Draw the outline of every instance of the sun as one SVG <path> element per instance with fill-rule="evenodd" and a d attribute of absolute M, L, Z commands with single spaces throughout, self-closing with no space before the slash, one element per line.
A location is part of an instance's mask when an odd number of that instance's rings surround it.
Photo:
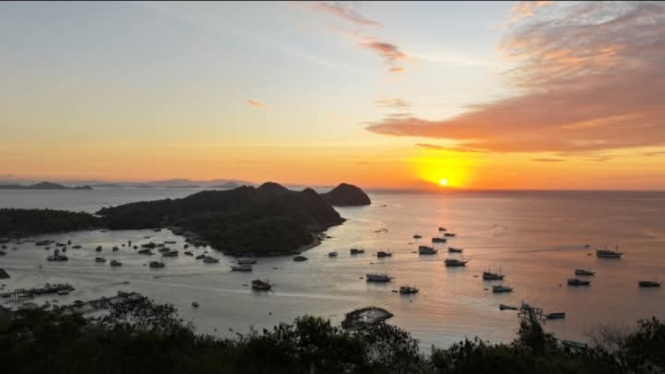
<path fill-rule="evenodd" d="M 439 180 L 439 185 L 443 187 L 445 187 L 449 184 L 448 183 L 447 179 L 443 178 Z"/>

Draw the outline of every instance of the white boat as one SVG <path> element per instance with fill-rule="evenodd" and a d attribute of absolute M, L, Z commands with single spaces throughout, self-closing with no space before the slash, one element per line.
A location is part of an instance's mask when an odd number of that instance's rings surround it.
<path fill-rule="evenodd" d="M 366 274 L 366 280 L 369 282 L 389 282 L 393 279 L 388 274 L 382 273 L 368 273 L 370 274 Z"/>
<path fill-rule="evenodd" d="M 592 276 L 596 273 L 595 272 L 583 269 L 576 269 L 574 273 L 575 275 L 584 276 Z"/>
<path fill-rule="evenodd" d="M 257 260 L 249 258 L 239 258 L 235 261 L 240 265 L 252 265 L 257 263 Z"/>
<path fill-rule="evenodd" d="M 203 258 L 203 262 L 206 263 L 219 263 L 219 260 L 216 258 L 210 256 L 206 256 Z"/>
<path fill-rule="evenodd" d="M 329 252 L 328 255 L 328 257 L 337 257 L 338 255 L 338 253 L 334 251 L 333 252 Z"/>
<path fill-rule="evenodd" d="M 419 255 L 432 255 L 437 253 L 439 251 L 432 247 L 420 245 L 418 248 Z"/>
<path fill-rule="evenodd" d="M 252 265 L 250 264 L 243 264 L 241 265 L 232 265 L 231 268 L 232 271 L 249 272 L 253 271 L 252 270 Z"/>
<path fill-rule="evenodd" d="M 513 288 L 508 286 L 500 285 L 494 285 L 496 286 L 492 286 L 492 292 L 495 293 L 508 293 L 513 291 Z"/>

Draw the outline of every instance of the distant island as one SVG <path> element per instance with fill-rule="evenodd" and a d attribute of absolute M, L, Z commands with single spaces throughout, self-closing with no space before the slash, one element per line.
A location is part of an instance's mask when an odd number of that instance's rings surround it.
<path fill-rule="evenodd" d="M 236 255 L 280 255 L 297 253 L 317 245 L 321 232 L 332 226 L 342 224 L 344 220 L 332 205 L 368 205 L 369 199 L 361 189 L 352 185 L 342 184 L 326 194 L 319 194 L 309 187 L 301 191 L 290 190 L 276 183 L 268 182 L 258 187 L 244 186 L 229 190 L 213 190 L 199 192 L 184 198 L 131 203 L 102 209 L 95 215 L 62 211 L 44 210 L 0 209 L 0 236 L 21 236 L 55 232 L 63 232 L 94 228 L 107 228 L 113 230 L 148 229 L 169 228 L 175 233 L 187 236 L 194 243 L 206 244 L 227 254 Z"/>
<path fill-rule="evenodd" d="M 0 184 L 0 189 L 23 190 L 92 190 L 92 186 L 84 186 L 68 187 L 60 184 L 48 182 L 42 182 L 30 185 L 10 184 Z"/>

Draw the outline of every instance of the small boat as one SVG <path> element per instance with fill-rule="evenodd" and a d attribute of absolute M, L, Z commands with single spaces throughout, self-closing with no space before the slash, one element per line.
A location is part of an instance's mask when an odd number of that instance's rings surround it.
<path fill-rule="evenodd" d="M 5 256 L 6 254 L 6 252 L 1 250 L 0 251 L 0 256 Z"/>
<path fill-rule="evenodd" d="M 119 261 L 115 260 L 111 260 L 110 265 L 112 267 L 117 267 L 122 266 L 122 263 Z"/>
<path fill-rule="evenodd" d="M 204 256 L 203 261 L 205 263 L 219 263 L 219 259 L 209 256 Z"/>
<path fill-rule="evenodd" d="M 75 245 L 71 247 L 74 249 L 79 249 L 83 247 L 80 245 Z"/>
<path fill-rule="evenodd" d="M 421 244 L 418 249 L 419 255 L 432 255 L 437 253 L 439 251 L 432 247 L 426 246 L 422 246 Z"/>
<path fill-rule="evenodd" d="M 464 267 L 468 261 L 459 260 L 455 259 L 446 259 L 444 262 L 445 266 L 450 267 Z"/>
<path fill-rule="evenodd" d="M 576 278 L 572 278 L 567 280 L 567 284 L 571 286 L 585 286 L 590 284 L 590 281 L 586 280 L 581 280 Z"/>
<path fill-rule="evenodd" d="M 392 256 L 392 253 L 384 252 L 385 251 L 380 251 L 378 252 L 377 253 L 377 258 L 381 258 L 390 257 Z"/>
<path fill-rule="evenodd" d="M 57 250 L 55 250 L 53 255 L 47 257 L 47 261 L 51 261 L 58 262 L 68 261 L 68 257 L 65 255 L 59 254 L 61 253 Z"/>
<path fill-rule="evenodd" d="M 300 255 L 298 255 L 293 258 L 293 261 L 298 262 L 302 262 L 308 260 L 308 258 L 304 256 Z"/>
<path fill-rule="evenodd" d="M 176 241 L 166 241 L 163 243 L 168 244 L 176 244 Z"/>
<path fill-rule="evenodd" d="M 494 273 L 490 271 L 484 271 L 482 276 L 483 278 L 483 280 L 489 280 L 487 281 L 496 280 L 503 280 L 505 276 L 505 275 L 498 273 Z"/>
<path fill-rule="evenodd" d="M 137 252 L 138 254 L 147 255 L 154 255 L 154 253 L 149 249 L 142 249 Z"/>
<path fill-rule="evenodd" d="M 188 249 L 189 248 L 189 244 L 185 244 L 184 247 L 184 249 Z"/>
<path fill-rule="evenodd" d="M 500 310 L 518 310 L 518 308 L 514 306 L 504 305 L 506 304 L 500 304 L 499 307 Z"/>
<path fill-rule="evenodd" d="M 564 319 L 565 317 L 565 313 L 563 312 L 558 312 L 554 313 L 550 313 L 545 315 L 546 319 Z"/>
<path fill-rule="evenodd" d="M 639 287 L 646 288 L 653 288 L 660 287 L 662 283 L 661 282 L 649 281 L 639 281 L 638 283 Z"/>
<path fill-rule="evenodd" d="M 443 227 L 439 227 L 438 230 L 439 232 L 443 232 L 447 231 L 447 229 Z"/>
<path fill-rule="evenodd" d="M 60 295 L 68 295 L 70 291 L 67 289 L 61 289 L 57 291 L 57 294 Z"/>
<path fill-rule="evenodd" d="M 366 274 L 366 278 L 367 282 L 390 282 L 393 278 L 388 275 L 389 274 L 382 273 L 384 274 L 378 273 L 373 273 L 371 274 Z"/>
<path fill-rule="evenodd" d="M 102 250 L 102 246 L 98 246 L 96 249 L 97 252 L 101 252 Z"/>
<path fill-rule="evenodd" d="M 205 258 L 206 257 L 205 254 L 199 254 L 201 255 L 197 255 L 195 258 L 196 260 L 200 260 Z"/>
<path fill-rule="evenodd" d="M 413 237 L 413 239 L 418 239 L 422 238 L 422 236 L 418 234 L 414 234 Z"/>
<path fill-rule="evenodd" d="M 350 248 L 350 253 L 351 255 L 362 254 L 366 251 L 363 249 L 352 248 L 351 250 Z"/>
<path fill-rule="evenodd" d="M 112 249 L 113 252 L 117 251 L 120 249 L 116 246 L 115 245 Z"/>
<path fill-rule="evenodd" d="M 432 243 L 446 243 L 447 241 L 447 239 L 446 238 L 434 237 L 432 238 L 431 239 Z"/>
<path fill-rule="evenodd" d="M 492 292 L 495 293 L 508 293 L 513 291 L 513 288 L 508 286 L 500 285 L 494 285 L 496 286 L 492 286 Z"/>
<path fill-rule="evenodd" d="M 192 307 L 197 308 L 199 307 L 199 303 L 195 301 L 194 301 L 191 303 Z"/>
<path fill-rule="evenodd" d="M 462 253 L 463 251 L 463 249 L 454 247 L 449 247 L 448 250 L 449 253 Z"/>
<path fill-rule="evenodd" d="M 252 270 L 252 265 L 250 264 L 243 264 L 241 265 L 232 265 L 231 268 L 232 271 L 249 272 L 253 271 Z"/>
<path fill-rule="evenodd" d="M 575 275 L 582 276 L 592 276 L 596 273 L 595 272 L 583 269 L 576 269 L 574 273 Z"/>
<path fill-rule="evenodd" d="M 456 235 L 456 233 L 449 232 L 445 232 L 444 235 L 444 237 L 455 237 Z"/>
<path fill-rule="evenodd" d="M 249 258 L 238 258 L 236 262 L 241 265 L 247 264 L 252 265 L 257 263 L 257 260 Z"/>
<path fill-rule="evenodd" d="M 338 253 L 334 251 L 333 252 L 329 252 L 328 255 L 328 257 L 332 258 L 333 257 L 337 257 L 338 255 Z"/>
<path fill-rule="evenodd" d="M 164 268 L 165 266 L 164 262 L 152 261 L 149 263 L 149 267 L 152 268 Z"/>
<path fill-rule="evenodd" d="M 189 251 L 185 251 L 184 254 L 188 256 L 193 256 L 193 252 Z"/>
<path fill-rule="evenodd" d="M 167 247 L 163 247 L 159 249 L 158 248 L 158 252 L 162 253 L 166 253 L 170 251 L 171 251 L 171 249 Z"/>
<path fill-rule="evenodd" d="M 561 340 L 562 345 L 563 345 L 570 348 L 583 349 L 587 348 L 587 345 L 584 343 L 568 340 Z"/>
<path fill-rule="evenodd" d="M 164 253 L 163 252 L 163 257 L 177 257 L 179 254 L 180 253 L 176 250 L 169 250 L 168 252 Z"/>
<path fill-rule="evenodd" d="M 617 246 L 615 251 L 609 250 L 607 248 L 602 250 L 596 250 L 596 257 L 599 258 L 609 258 L 616 259 L 620 258 L 623 253 L 619 252 L 618 251 L 618 246 Z"/>
<path fill-rule="evenodd" d="M 269 281 L 257 280 L 253 280 L 251 284 L 252 289 L 255 290 L 259 290 L 261 291 L 266 290 L 270 290 L 273 286 L 273 284 L 270 284 Z"/>
<path fill-rule="evenodd" d="M 399 291 L 400 294 L 417 294 L 419 291 L 419 289 L 415 287 L 409 286 L 400 286 Z"/>
<path fill-rule="evenodd" d="M 37 246 L 45 246 L 53 243 L 53 241 L 51 240 L 42 240 L 35 242 L 36 247 Z"/>
<path fill-rule="evenodd" d="M 101 257 L 96 257 L 94 261 L 97 263 L 105 263 L 106 261 L 107 260 Z"/>

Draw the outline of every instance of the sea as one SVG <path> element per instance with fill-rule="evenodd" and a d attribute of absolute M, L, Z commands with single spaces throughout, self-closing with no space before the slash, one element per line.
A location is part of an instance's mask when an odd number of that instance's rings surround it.
<path fill-rule="evenodd" d="M 200 332 L 227 338 L 289 322 L 302 315 L 320 316 L 338 325 L 347 313 L 360 307 L 379 306 L 395 314 L 388 322 L 410 332 L 426 353 L 433 345 L 444 348 L 467 338 L 477 337 L 490 342 L 511 342 L 519 327 L 518 311 L 498 309 L 500 304 L 519 306 L 524 302 L 543 309 L 545 313 L 565 312 L 565 319 L 544 321 L 544 328 L 559 338 L 589 343 L 595 331 L 604 327 L 627 328 L 652 315 L 665 320 L 665 288 L 638 288 L 638 280 L 665 281 L 665 192 L 514 191 L 435 193 L 382 192 L 370 192 L 371 206 L 335 208 L 347 221 L 327 230 L 328 239 L 303 253 L 309 260 L 295 263 L 291 257 L 261 258 L 250 273 L 230 272 L 235 260 L 209 248 L 194 248 L 195 255 L 209 250 L 221 263 L 208 265 L 182 254 L 185 240 L 167 230 L 107 231 L 86 231 L 36 237 L 81 245 L 82 249 L 68 249 L 69 263 L 46 262 L 49 252 L 33 243 L 8 244 L 7 255 L 0 258 L 0 264 L 12 277 L 1 281 L 5 291 L 54 283 L 71 283 L 76 290 L 66 296 L 37 297 L 29 302 L 62 304 L 116 295 L 118 291 L 135 291 L 162 303 L 174 304 L 182 317 Z M 202 189 L 178 188 L 102 188 L 89 191 L 55 190 L 0 190 L 0 207 L 62 209 L 94 213 L 103 207 L 138 201 L 184 197 Z M 134 243 L 177 241 L 169 247 L 180 249 L 180 257 L 164 259 L 167 267 L 155 270 L 145 265 L 151 259 L 124 245 L 130 240 Z M 567 281 L 578 267 L 596 272 L 589 286 L 567 286 Z M 271 292 L 253 292 L 248 284 L 258 277 L 276 284 Z M 622 259 L 599 259 L 594 249 L 606 247 L 624 252 Z M 387 284 L 366 283 L 366 273 L 385 273 L 395 278 Z M 432 244 L 430 238 L 440 236 L 439 226 L 457 234 L 445 244 Z M 482 280 L 482 272 L 488 270 L 504 273 L 504 281 L 490 282 Z M 121 260 L 124 266 L 115 268 L 93 261 L 96 256 Z M 395 292 L 402 284 L 419 287 L 419 294 L 405 296 Z M 418 255 L 418 245 L 430 245 L 440 250 L 434 255 Z M 444 267 L 447 257 L 468 261 L 465 267 Z M 493 294 L 491 286 L 501 284 L 514 288 L 512 293 Z M 464 249 L 461 254 L 448 254 L 448 245 Z M 376 258 L 376 251 L 392 252 L 392 257 Z M 365 254 L 350 255 L 350 248 L 364 248 Z M 328 257 L 330 251 L 338 251 L 338 257 Z M 2 299 L 4 305 L 16 306 Z M 195 300 L 201 307 L 191 307 Z M 101 254 L 94 249 L 103 246 Z"/>

